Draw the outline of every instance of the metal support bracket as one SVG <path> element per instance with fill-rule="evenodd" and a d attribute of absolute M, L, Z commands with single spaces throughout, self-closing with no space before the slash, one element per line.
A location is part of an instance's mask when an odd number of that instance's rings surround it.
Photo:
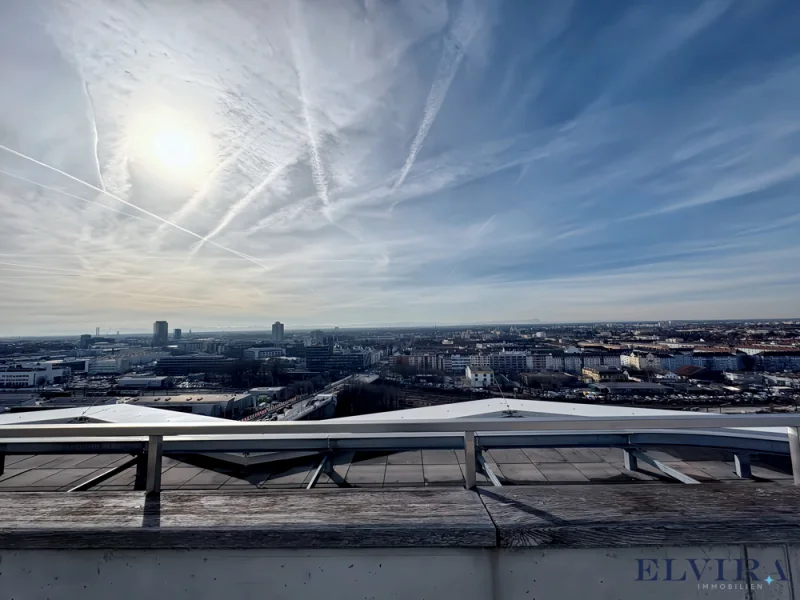
<path fill-rule="evenodd" d="M 464 431 L 464 447 L 465 453 L 464 476 L 466 489 L 473 489 L 476 484 L 476 456 L 475 435 L 475 431 Z"/>
<path fill-rule="evenodd" d="M 685 474 L 659 461 L 654 459 L 643 452 L 632 450 L 627 451 L 636 459 L 637 469 L 639 460 L 657 469 L 666 475 L 684 484 L 700 484 L 700 482 Z"/>
<path fill-rule="evenodd" d="M 493 471 L 483 455 L 483 451 L 479 451 L 477 456 L 480 466 L 482 470 L 493 486 L 498 487 L 502 487 L 502 484 L 497 476 Z"/>
<path fill-rule="evenodd" d="M 796 485 L 800 485 L 800 427 L 788 427 L 788 435 L 792 468 L 794 483 Z"/>
<path fill-rule="evenodd" d="M 159 494 L 161 490 L 161 479 L 163 448 L 163 437 L 159 435 L 151 435 L 148 440 L 147 453 L 147 470 L 146 493 L 149 495 Z"/>
<path fill-rule="evenodd" d="M 752 476 L 750 456 L 744 453 L 738 453 L 734 455 L 735 467 L 735 471 L 738 477 L 744 479 L 750 479 Z"/>
<path fill-rule="evenodd" d="M 330 462 L 330 455 L 325 455 L 322 459 L 316 470 L 314 472 L 306 488 L 309 490 L 314 488 L 318 481 L 321 475 L 329 470 Z"/>
<path fill-rule="evenodd" d="M 633 450 L 628 448 L 624 448 L 623 450 L 624 466 L 626 470 L 633 471 L 638 471 L 638 462 Z"/>

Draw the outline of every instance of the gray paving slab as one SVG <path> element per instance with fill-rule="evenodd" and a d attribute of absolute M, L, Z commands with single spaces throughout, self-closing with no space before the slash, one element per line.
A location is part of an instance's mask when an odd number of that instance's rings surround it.
<path fill-rule="evenodd" d="M 176 488 L 181 486 L 200 474 L 202 469 L 195 467 L 179 467 L 175 466 L 162 473 L 161 484 L 163 488 Z"/>
<path fill-rule="evenodd" d="M 532 462 L 525 453 L 520 449 L 493 449 L 485 452 L 491 459 L 495 463 L 509 464 L 513 463 L 518 464 L 529 464 Z"/>
<path fill-rule="evenodd" d="M 382 486 L 385 475 L 386 467 L 379 465 L 370 465 L 352 464 L 348 470 L 346 479 L 347 483 L 357 486 Z"/>
<path fill-rule="evenodd" d="M 424 483 L 423 467 L 421 464 L 401 465 L 393 465 L 389 464 L 386 468 L 384 480 L 384 485 L 411 485 L 418 486 Z"/>
<path fill-rule="evenodd" d="M 508 483 L 517 484 L 523 484 L 547 482 L 547 479 L 541 471 L 534 465 L 530 463 L 525 464 L 515 463 L 502 463 L 498 465 L 499 473 Z"/>
<path fill-rule="evenodd" d="M 423 465 L 423 472 L 425 484 L 430 485 L 437 485 L 454 484 L 463 485 L 464 481 L 462 472 L 459 465 L 451 464 L 453 465 Z"/>
<path fill-rule="evenodd" d="M 387 463 L 390 465 L 422 465 L 422 452 L 418 450 L 417 451 L 399 452 L 389 455 Z"/>
<path fill-rule="evenodd" d="M 458 464 L 458 458 L 456 454 L 453 450 L 422 450 L 422 460 L 424 465 L 445 464 Z"/>
<path fill-rule="evenodd" d="M 537 463 L 536 466 L 539 469 L 549 482 L 559 483 L 576 482 L 581 482 L 585 483 L 590 480 L 578 470 L 573 464 L 567 463 Z"/>
<path fill-rule="evenodd" d="M 42 469 L 29 469 L 15 476 L 0 482 L 0 488 L 21 487 L 30 486 L 43 479 L 60 472 L 60 469 Z"/>
<path fill-rule="evenodd" d="M 30 484 L 32 488 L 37 487 L 72 487 L 82 480 L 85 480 L 95 474 L 103 471 L 96 469 L 67 468 L 61 469 L 56 473 L 49 476 L 34 483 Z"/>
<path fill-rule="evenodd" d="M 590 449 L 586 448 L 558 448 L 557 451 L 565 458 L 567 462 L 578 462 L 582 463 L 593 462 L 604 462 L 602 457 L 601 457 Z"/>
<path fill-rule="evenodd" d="M 523 448 L 522 450 L 533 463 L 553 463 L 566 462 L 566 458 L 556 450 L 551 448 Z"/>
<path fill-rule="evenodd" d="M 591 481 L 596 482 L 605 482 L 624 481 L 631 482 L 635 479 L 625 473 L 620 469 L 606 462 L 596 463 L 598 462 L 592 462 L 588 463 L 571 463 L 586 477 Z"/>

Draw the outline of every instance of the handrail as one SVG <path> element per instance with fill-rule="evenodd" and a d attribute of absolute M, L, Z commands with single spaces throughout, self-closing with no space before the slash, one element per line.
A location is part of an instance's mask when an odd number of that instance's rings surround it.
<path fill-rule="evenodd" d="M 147 493 L 158 493 L 160 488 L 161 460 L 164 436 L 200 435 L 204 435 L 313 434 L 400 433 L 459 433 L 463 435 L 466 454 L 465 474 L 466 488 L 475 486 L 475 433 L 498 432 L 518 432 L 623 431 L 631 433 L 650 430 L 787 427 L 795 484 L 800 485 L 800 413 L 789 414 L 711 415 L 681 415 L 577 417 L 496 418 L 468 419 L 368 421 L 346 420 L 321 421 L 198 423 L 155 423 L 33 424 L 0 426 L 0 438 L 97 437 L 148 437 L 147 464 Z"/>
<path fill-rule="evenodd" d="M 756 428 L 765 427 L 800 427 L 800 413 L 793 414 L 719 415 L 685 415 L 574 417 L 499 418 L 467 419 L 368 421 L 347 420 L 311 421 L 238 422 L 208 424 L 192 422 L 164 423 L 133 423 L 27 424 L 0 426 L 0 438 L 65 437 L 123 437 L 199 435 L 232 435 L 334 433 L 440 433 L 472 431 L 481 432 L 595 431 L 634 431 L 662 429 Z"/>

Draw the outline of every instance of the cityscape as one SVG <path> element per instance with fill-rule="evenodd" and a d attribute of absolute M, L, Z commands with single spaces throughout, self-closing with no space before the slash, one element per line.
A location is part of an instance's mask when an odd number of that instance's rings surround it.
<path fill-rule="evenodd" d="M 473 401 L 481 398 L 500 397 L 725 412 L 796 411 L 800 393 L 800 320 L 770 321 L 555 324 L 449 327 L 290 330 L 277 320 L 269 330 L 208 334 L 171 326 L 167 321 L 154 321 L 151 335 L 98 335 L 85 334 L 71 338 L 17 338 L 0 340 L 0 407 L 11 412 L 126 403 L 237 420 L 320 419 Z M 325 410 L 296 410 L 316 398 L 326 398 Z M 196 403 L 181 403 L 193 397 Z"/>
<path fill-rule="evenodd" d="M 800 599 L 800 2 L 789 0 L 0 0 L 0 600 L 299 600 L 565 600 Z"/>

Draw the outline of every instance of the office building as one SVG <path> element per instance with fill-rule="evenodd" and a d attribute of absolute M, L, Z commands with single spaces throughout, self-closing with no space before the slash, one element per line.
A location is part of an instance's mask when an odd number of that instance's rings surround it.
<path fill-rule="evenodd" d="M 153 341 L 152 339 L 153 346 L 162 346 L 167 344 L 168 340 L 168 325 L 167 321 L 155 321 L 153 327 Z"/>
<path fill-rule="evenodd" d="M 278 342 L 282 342 L 284 338 L 284 326 L 281 322 L 277 321 L 272 325 L 272 337 L 273 341 Z"/>
<path fill-rule="evenodd" d="M 90 347 L 92 340 L 92 336 L 89 334 L 81 334 L 78 346 L 81 349 L 87 349 Z"/>
<path fill-rule="evenodd" d="M 306 362 L 307 368 L 311 371 L 323 371 L 328 368 L 332 351 L 331 347 L 327 346 L 309 346 L 306 350 Z"/>
<path fill-rule="evenodd" d="M 260 360 L 285 356 L 286 352 L 283 348 L 269 347 L 267 348 L 252 348 L 244 350 L 243 357 L 250 360 Z"/>
<path fill-rule="evenodd" d="M 188 356 L 168 356 L 159 359 L 156 365 L 155 370 L 157 374 L 170 376 L 175 375 L 186 375 L 198 373 L 222 373 L 231 368 L 237 360 L 218 355 L 190 355 Z"/>
<path fill-rule="evenodd" d="M 174 329 L 173 339 L 177 341 L 182 339 L 182 330 L 179 328 L 175 328 L 177 329 Z"/>

